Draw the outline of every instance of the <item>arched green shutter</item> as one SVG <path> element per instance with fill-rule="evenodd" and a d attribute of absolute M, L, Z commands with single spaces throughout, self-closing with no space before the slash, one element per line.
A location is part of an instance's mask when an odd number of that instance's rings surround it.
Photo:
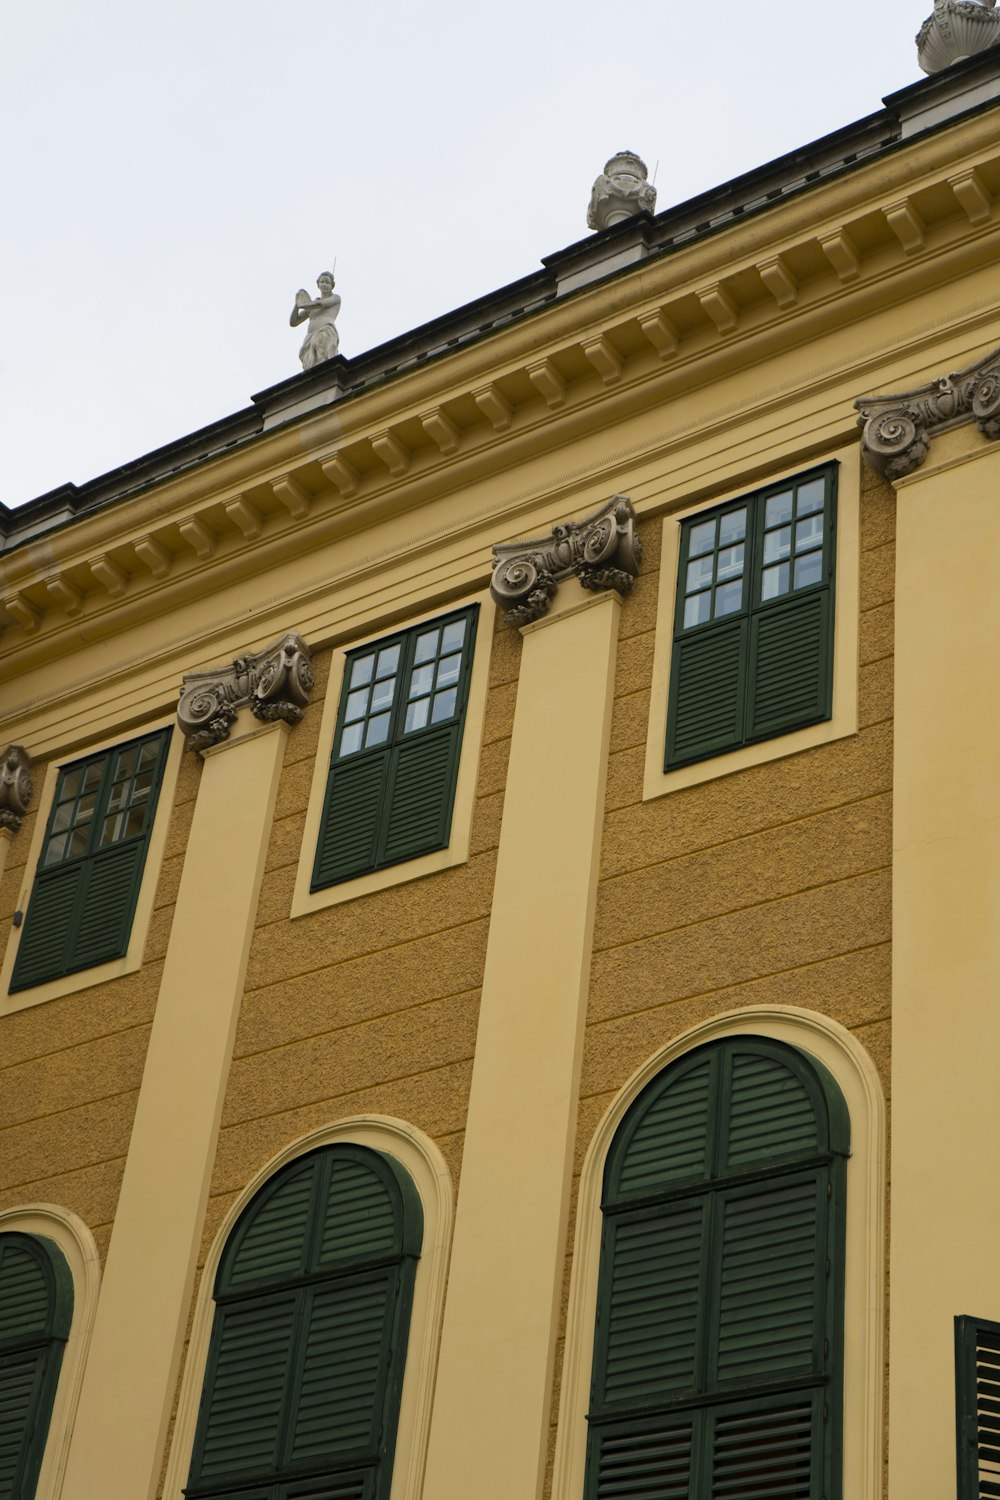
<path fill-rule="evenodd" d="M 586 1496 L 593 1500 L 715 1500 L 744 1495 L 792 1500 L 833 1500 L 838 1469 L 843 1157 L 849 1149 L 845 1111 L 832 1080 L 793 1049 L 765 1039 L 740 1037 L 700 1048 L 666 1070 L 636 1099 L 615 1136 L 605 1173 L 604 1216 L 592 1386 Z"/>
<path fill-rule="evenodd" d="M 64 1345 L 72 1314 L 72 1285 L 69 1271 L 58 1249 L 47 1241 L 18 1233 L 0 1234 L 0 1500 L 32 1500 L 42 1462 Z"/>
<path fill-rule="evenodd" d="M 415 1267 L 422 1235 L 422 1215 L 413 1185 L 397 1165 L 366 1148 L 345 1145 L 314 1152 L 287 1166 L 257 1195 L 236 1226 L 221 1262 L 216 1284 L 217 1308 L 187 1495 L 227 1498 L 235 1488 L 243 1495 L 289 1500 L 296 1485 L 317 1482 L 323 1496 L 381 1500 L 388 1494 Z"/>

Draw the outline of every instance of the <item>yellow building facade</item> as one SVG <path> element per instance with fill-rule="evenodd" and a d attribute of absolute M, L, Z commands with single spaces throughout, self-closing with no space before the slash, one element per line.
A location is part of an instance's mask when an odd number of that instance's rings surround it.
<path fill-rule="evenodd" d="M 7 1494 L 14 1500 L 296 1500 L 665 1500 L 743 1495 L 865 1500 L 955 1496 L 958 1464 L 990 1483 L 989 1442 L 956 1432 L 963 1348 L 983 1375 L 1000 1306 L 993 1158 L 1000 1045 L 1000 780 L 995 773 L 1000 451 L 1000 300 L 997 295 L 1000 85 L 989 53 L 894 95 L 877 115 L 681 208 L 631 217 L 548 259 L 543 271 L 367 356 L 331 359 L 255 398 L 252 408 L 78 491 L 69 487 L 2 516 L 0 919 L 0 1252 L 52 1279 L 52 1317 L 0 1348 L 0 1376 L 30 1355 L 49 1383 L 43 1419 L 9 1417 Z M 398 1291 L 370 1376 L 379 1415 L 370 1449 L 329 1458 L 330 1391 L 317 1385 L 317 1436 L 296 1448 L 313 1355 L 277 1394 L 280 1456 L 246 1457 L 267 1419 L 267 1340 L 253 1345 L 218 1426 L 228 1327 L 239 1325 L 256 1218 L 282 1185 L 350 1165 L 400 1230 L 366 1263 L 339 1249 L 274 1283 L 274 1304 L 349 1309 L 384 1271 Z M 758 1353 L 753 1309 L 785 1296 L 793 1222 L 730 1265 L 728 1215 L 747 1202 L 755 1234 L 776 1193 L 802 1181 L 812 1229 L 805 1355 Z M 703 1065 L 729 1080 L 705 1097 L 730 1163 L 673 1178 L 668 1135 L 648 1148 L 660 1185 L 631 1189 L 626 1145 Z M 765 1079 L 746 1118 L 802 1093 L 815 1133 L 736 1151 L 741 1067 Z M 628 1285 L 625 1227 L 672 1225 Z M 698 1375 L 671 1385 L 663 1351 L 688 1319 Z M 671 1268 L 683 1215 L 705 1213 L 689 1280 Z M 739 723 L 705 708 L 733 671 Z M 661 1345 L 622 1328 L 630 1296 Z M 107 857 L 135 848 L 120 902 Z M 378 1215 L 346 1198 L 360 1244 Z M 377 849 L 356 855 L 370 796 Z M 443 759 L 405 759 L 409 732 Z"/>

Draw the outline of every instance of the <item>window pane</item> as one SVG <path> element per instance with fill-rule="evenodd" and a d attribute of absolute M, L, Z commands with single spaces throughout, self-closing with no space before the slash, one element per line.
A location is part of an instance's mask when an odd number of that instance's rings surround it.
<path fill-rule="evenodd" d="M 350 694 L 348 698 L 345 718 L 345 722 L 349 723 L 363 717 L 367 711 L 369 690 L 365 688 Z"/>
<path fill-rule="evenodd" d="M 771 497 L 766 501 L 765 514 L 765 527 L 770 528 L 790 521 L 792 517 L 792 504 L 793 498 L 791 490 Z"/>
<path fill-rule="evenodd" d="M 339 755 L 344 756 L 354 753 L 361 747 L 363 726 L 359 723 L 344 728 L 342 735 Z"/>
<path fill-rule="evenodd" d="M 145 819 L 145 806 L 139 805 L 131 808 L 127 814 L 124 833 L 124 837 L 131 837 L 141 833 Z"/>
<path fill-rule="evenodd" d="M 823 538 L 823 517 L 821 513 L 817 513 L 797 522 L 795 530 L 795 543 L 797 553 L 821 545 Z"/>
<path fill-rule="evenodd" d="M 740 577 L 743 573 L 745 546 L 741 543 L 721 550 L 718 555 L 717 581 L 721 582 L 727 579 Z"/>
<path fill-rule="evenodd" d="M 686 628 L 703 623 L 710 618 L 711 598 L 711 591 L 692 596 L 685 601 L 684 616 L 684 627 Z"/>
<path fill-rule="evenodd" d="M 378 653 L 376 677 L 381 678 L 394 674 L 398 669 L 400 646 L 397 644 L 383 649 Z"/>
<path fill-rule="evenodd" d="M 89 827 L 77 827 L 70 835 L 66 851 L 68 857 L 75 857 L 84 853 L 86 849 L 89 837 Z"/>
<path fill-rule="evenodd" d="M 818 550 L 797 558 L 795 564 L 795 588 L 802 588 L 820 582 L 822 577 L 822 553 Z"/>
<path fill-rule="evenodd" d="M 443 692 L 435 693 L 433 701 L 432 722 L 437 723 L 453 716 L 455 712 L 457 697 L 457 689 L 451 688 Z"/>
<path fill-rule="evenodd" d="M 687 569 L 685 592 L 689 594 L 700 590 L 711 584 L 713 577 L 714 555 L 709 555 L 689 562 Z"/>
<path fill-rule="evenodd" d="M 715 545 L 716 521 L 712 520 L 695 525 L 690 532 L 689 557 L 693 557 L 713 550 Z"/>
<path fill-rule="evenodd" d="M 124 816 L 123 814 L 114 814 L 104 818 L 99 843 L 99 847 L 106 847 L 120 838 Z"/>
<path fill-rule="evenodd" d="M 61 799 L 69 800 L 77 796 L 81 788 L 84 774 L 83 769 L 77 769 L 67 774 L 64 778 L 59 794 Z"/>
<path fill-rule="evenodd" d="M 58 862 L 64 855 L 68 835 L 64 833 L 52 837 L 48 843 L 43 862 L 46 866 Z"/>
<path fill-rule="evenodd" d="M 442 643 L 441 647 L 442 653 L 446 653 L 459 650 L 465 640 L 466 626 L 466 620 L 454 621 L 444 628 Z"/>
<path fill-rule="evenodd" d="M 70 826 L 73 803 L 63 803 L 56 810 L 52 826 L 52 833 L 63 831 Z"/>
<path fill-rule="evenodd" d="M 349 685 L 353 689 L 365 685 L 371 680 L 374 663 L 374 655 L 369 655 L 355 661 L 352 666 Z"/>
<path fill-rule="evenodd" d="M 393 700 L 396 680 L 395 676 L 377 683 L 372 691 L 371 706 L 372 712 L 383 711 L 390 708 Z"/>
<path fill-rule="evenodd" d="M 153 781 L 153 770 L 141 772 L 133 784 L 132 801 L 136 801 L 146 797 L 151 789 Z"/>
<path fill-rule="evenodd" d="M 139 769 L 154 768 L 159 755 L 160 744 L 156 741 L 149 741 L 140 747 L 139 762 Z"/>
<path fill-rule="evenodd" d="M 101 781 L 106 762 L 103 760 L 91 764 L 86 769 L 84 775 L 84 788 L 89 791 L 95 789 Z"/>
<path fill-rule="evenodd" d="M 716 618 L 738 612 L 742 606 L 742 597 L 743 587 L 742 580 L 728 583 L 716 589 L 714 614 Z"/>
<path fill-rule="evenodd" d="M 438 642 L 441 630 L 435 629 L 419 635 L 417 639 L 414 660 L 417 663 L 425 662 L 434 657 L 437 653 Z"/>
<path fill-rule="evenodd" d="M 789 592 L 789 566 L 786 562 L 778 566 L 765 569 L 762 576 L 762 586 L 761 595 L 763 601 L 779 597 Z"/>
<path fill-rule="evenodd" d="M 389 714 L 383 714 L 372 718 L 368 723 L 365 738 L 365 748 L 384 743 L 388 736 Z"/>
<path fill-rule="evenodd" d="M 124 805 L 128 799 L 128 793 L 129 787 L 128 783 L 120 783 L 113 785 L 108 802 L 108 807 L 109 811 L 116 811 Z"/>
<path fill-rule="evenodd" d="M 765 565 L 788 557 L 791 550 L 791 526 L 785 526 L 776 531 L 767 533 L 764 538 L 764 551 L 763 558 Z"/>
<path fill-rule="evenodd" d="M 77 806 L 77 810 L 74 822 L 77 824 L 89 822 L 93 816 L 94 811 L 96 804 L 96 794 L 90 793 L 81 799 Z"/>
<path fill-rule="evenodd" d="M 461 663 L 461 654 L 456 654 L 451 656 L 443 658 L 438 665 L 436 684 L 439 688 L 448 686 L 458 681 Z"/>
<path fill-rule="evenodd" d="M 729 512 L 720 518 L 720 546 L 724 547 L 744 539 L 746 528 L 746 509 L 742 508 L 736 511 Z"/>
<path fill-rule="evenodd" d="M 134 746 L 119 754 L 114 773 L 114 780 L 117 781 L 128 777 L 135 773 L 138 756 L 138 748 Z"/>
<path fill-rule="evenodd" d="M 414 669 L 411 677 L 409 695 L 410 699 L 429 693 L 433 687 L 434 669 L 433 665 L 428 665 Z"/>
<path fill-rule="evenodd" d="M 807 513 L 821 510 L 823 506 L 825 493 L 825 480 L 820 478 L 811 481 L 798 489 L 797 496 L 797 514 L 801 516 Z"/>
<path fill-rule="evenodd" d="M 405 720 L 404 732 L 409 733 L 424 727 L 428 721 L 429 699 L 424 698 L 408 705 Z"/>

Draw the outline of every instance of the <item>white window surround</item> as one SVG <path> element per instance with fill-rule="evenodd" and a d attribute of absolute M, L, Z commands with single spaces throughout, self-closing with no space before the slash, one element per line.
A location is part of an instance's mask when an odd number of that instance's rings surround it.
<path fill-rule="evenodd" d="M 63 976 L 12 994 L 8 992 L 23 926 L 11 931 L 0 971 L 0 1016 L 101 984 L 133 972 L 141 968 L 185 745 L 173 715 L 119 733 L 97 743 L 74 747 L 73 753 L 54 758 L 49 762 L 37 802 L 37 813 L 16 908 L 26 914 L 61 768 L 86 756 L 112 749 L 142 735 L 173 725 L 174 730 L 169 746 L 127 951 L 123 957 Z"/>
<path fill-rule="evenodd" d="M 91 1333 L 96 1312 L 100 1280 L 100 1257 L 91 1232 L 76 1215 L 53 1204 L 34 1203 L 0 1212 L 0 1233 L 19 1233 L 49 1240 L 60 1250 L 69 1268 L 73 1283 L 74 1303 L 69 1337 L 65 1345 L 42 1464 L 34 1500 L 60 1500 Z"/>
<path fill-rule="evenodd" d="M 464 598 L 452 601 L 390 625 L 385 625 L 334 649 L 325 701 L 290 914 L 294 918 L 468 861 L 484 724 L 496 607 L 487 591 Z M 444 849 L 382 868 L 316 891 L 310 890 L 319 837 L 347 655 L 396 631 L 408 630 L 432 621 L 446 613 L 478 603 L 478 619 L 449 842 Z"/>
<path fill-rule="evenodd" d="M 824 1065 L 843 1092 L 851 1123 L 851 1155 L 847 1164 L 844 1324 L 843 1494 L 846 1500 L 882 1500 L 883 1452 L 886 1135 L 885 1101 L 875 1065 L 856 1037 L 828 1017 L 793 1007 L 766 1007 L 724 1013 L 676 1037 L 645 1062 L 621 1090 L 598 1126 L 584 1160 L 578 1198 L 551 1500 L 578 1500 L 584 1491 L 587 1431 L 602 1227 L 601 1200 L 605 1163 L 613 1138 L 629 1106 L 647 1084 L 668 1065 L 697 1046 L 729 1036 L 750 1035 L 778 1039 Z"/>
<path fill-rule="evenodd" d="M 424 1218 L 422 1250 L 417 1265 L 399 1417 L 390 1500 L 420 1500 L 427 1453 L 442 1314 L 454 1212 L 454 1195 L 449 1169 L 436 1145 L 415 1127 L 389 1117 L 368 1115 L 349 1118 L 303 1136 L 279 1152 L 242 1192 L 221 1225 L 203 1267 L 182 1380 L 176 1420 L 167 1465 L 162 1500 L 181 1500 L 188 1477 L 215 1309 L 213 1290 L 221 1256 L 238 1218 L 253 1197 L 276 1172 L 305 1153 L 333 1144 L 348 1143 L 365 1146 L 395 1160 L 407 1171 L 420 1198 Z"/>
<path fill-rule="evenodd" d="M 647 800 L 857 733 L 858 723 L 858 628 L 860 597 L 860 518 L 861 462 L 859 445 L 855 441 L 848 447 L 798 461 L 754 483 L 742 483 L 696 505 L 673 511 L 664 518 L 654 648 L 653 677 L 644 772 L 643 800 Z M 837 532 L 834 590 L 834 661 L 832 717 L 828 720 L 669 771 L 664 771 L 668 703 L 682 522 L 717 507 L 831 460 L 838 463 Z"/>

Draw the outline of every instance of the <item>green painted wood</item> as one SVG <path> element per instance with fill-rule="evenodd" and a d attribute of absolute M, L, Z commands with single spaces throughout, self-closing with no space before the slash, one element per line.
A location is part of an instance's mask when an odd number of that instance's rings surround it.
<path fill-rule="evenodd" d="M 389 771 L 389 753 L 383 752 L 363 760 L 335 763 L 331 771 L 318 846 L 312 889 L 318 889 L 355 876 L 375 867 L 382 814 Z"/>
<path fill-rule="evenodd" d="M 448 841 L 462 727 L 462 722 L 456 722 L 441 730 L 426 732 L 398 745 L 393 753 L 380 849 L 380 864 L 397 863 L 446 846 Z"/>
<path fill-rule="evenodd" d="M 25 1489 L 26 1471 L 32 1468 L 31 1459 L 35 1425 L 39 1417 L 45 1386 L 46 1367 L 49 1359 L 49 1347 L 0 1352 L 0 1500 L 22 1500 L 30 1492 Z"/>
<path fill-rule="evenodd" d="M 831 596 L 828 589 L 790 599 L 752 616 L 749 651 L 746 738 L 752 740 L 774 736 L 829 717 L 831 708 L 832 668 Z"/>
<path fill-rule="evenodd" d="M 73 1309 L 72 1278 L 63 1256 L 51 1241 L 18 1233 L 0 1234 L 0 1500 L 33 1500 L 44 1453 L 65 1341 L 69 1332 Z"/>
<path fill-rule="evenodd" d="M 667 769 L 723 752 L 744 743 L 748 621 L 739 619 L 734 622 L 727 621 L 700 634 L 674 642 L 668 723 Z"/>
<path fill-rule="evenodd" d="M 0 1343 L 33 1336 L 45 1338 L 52 1332 L 53 1300 L 52 1278 L 43 1253 L 37 1243 L 24 1235 L 0 1235 Z"/>
<path fill-rule="evenodd" d="M 958 1500 L 991 1500 L 1000 1495 L 1000 1323 L 964 1316 L 955 1319 Z"/>
<path fill-rule="evenodd" d="M 693 1423 L 682 1418 L 673 1422 L 623 1427 L 612 1432 L 595 1429 L 591 1431 L 588 1470 L 587 1500 L 619 1500 L 626 1495 L 629 1500 L 689 1500 L 693 1458 Z"/>
<path fill-rule="evenodd" d="M 59 777 L 10 985 L 12 993 L 123 956 L 127 950 L 172 731 L 165 730 L 64 768 Z M 93 815 L 80 832 L 86 832 L 86 845 L 80 852 L 45 864 L 46 852 L 58 834 L 55 822 L 67 805 L 64 789 L 81 767 L 99 771 L 100 779 L 95 786 Z M 148 790 L 137 793 L 135 777 L 115 780 L 122 757 L 132 749 L 145 751 L 150 757 Z M 108 842 L 115 819 L 122 796 L 132 797 L 135 827 Z"/>
<path fill-rule="evenodd" d="M 843 1106 L 833 1081 L 793 1049 L 768 1039 L 735 1037 L 697 1049 L 657 1076 L 635 1100 L 620 1126 L 608 1155 L 591 1399 L 586 1500 L 653 1500 L 666 1482 L 656 1466 L 682 1420 L 691 1426 L 690 1487 L 678 1490 L 688 1500 L 788 1496 L 796 1500 L 838 1500 L 840 1465 L 843 1221 Z"/>
<path fill-rule="evenodd" d="M 225 1500 L 239 1479 L 242 1488 L 264 1485 L 268 1500 L 300 1494 L 364 1496 L 364 1500 L 386 1500 L 391 1474 L 414 1275 L 423 1219 L 412 1183 L 397 1163 L 361 1146 L 339 1145 L 312 1152 L 278 1172 L 243 1212 L 222 1258 L 216 1282 L 217 1306 L 187 1495 Z"/>

